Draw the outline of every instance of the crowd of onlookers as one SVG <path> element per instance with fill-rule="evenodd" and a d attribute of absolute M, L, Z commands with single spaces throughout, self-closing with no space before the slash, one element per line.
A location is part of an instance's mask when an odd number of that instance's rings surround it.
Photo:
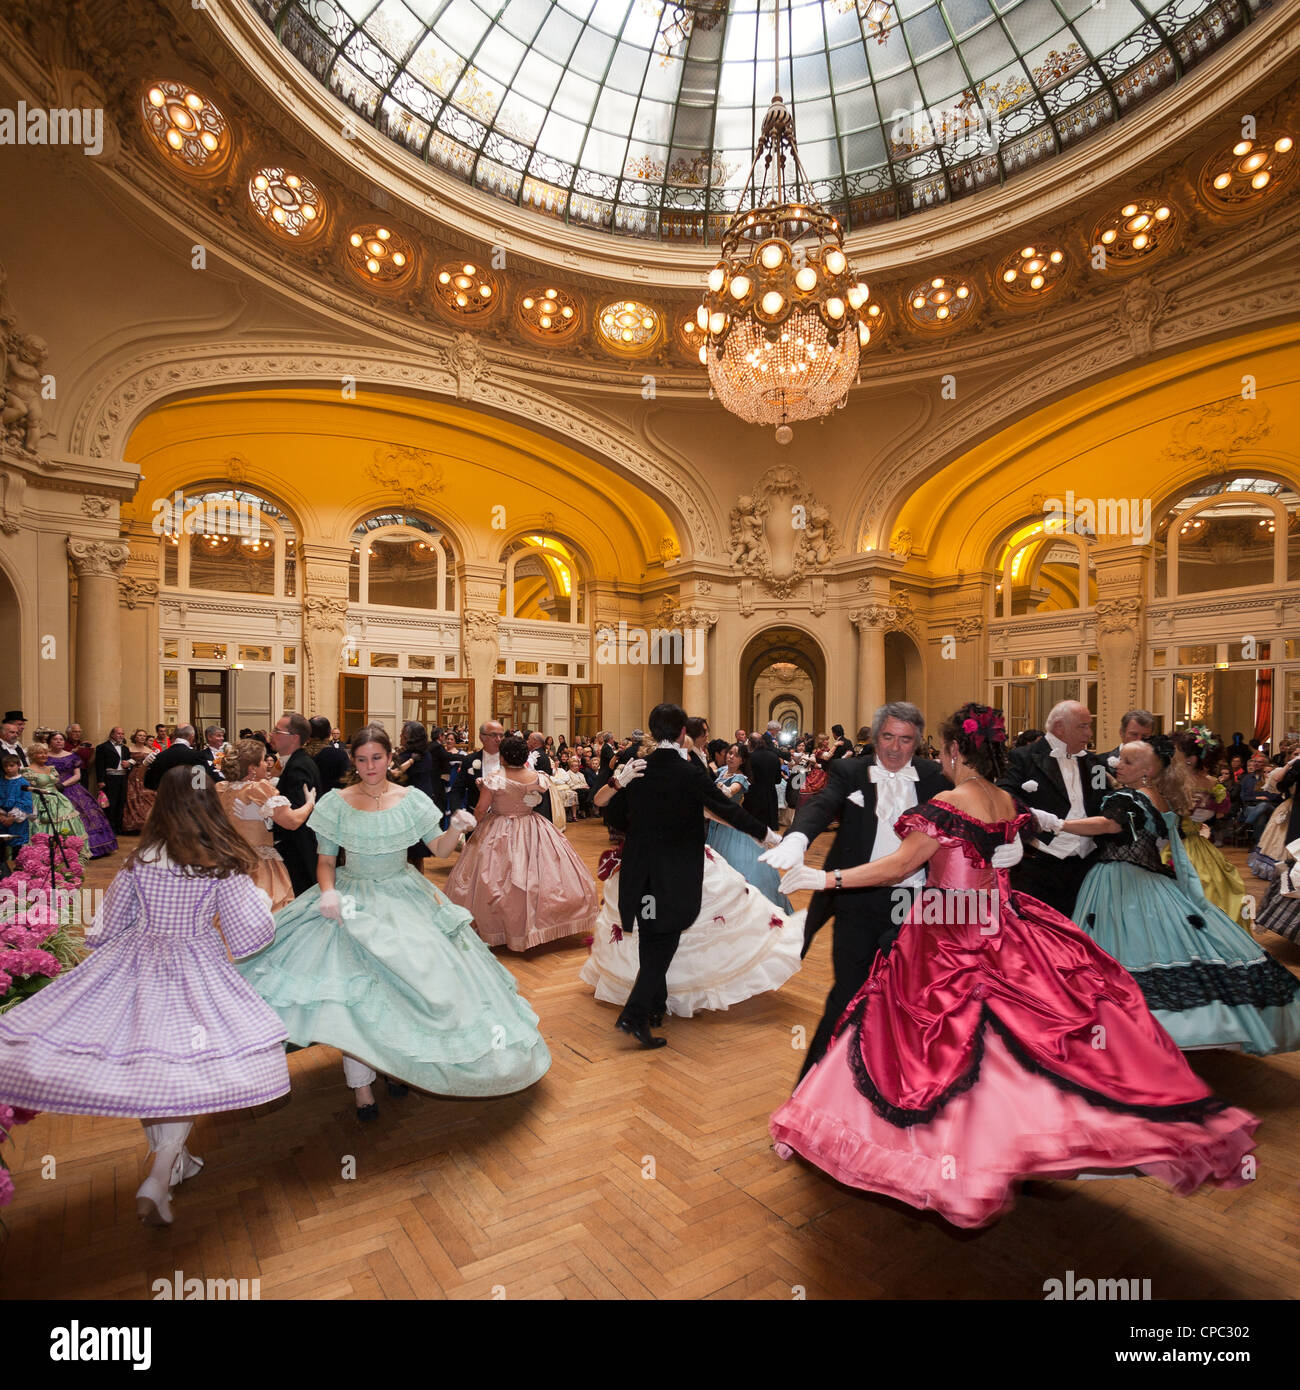
<path fill-rule="evenodd" d="M 79 723 L 58 731 L 39 724 L 29 733 L 21 711 L 10 710 L 0 725 L 0 781 L 20 777 L 34 760 L 44 767 L 45 755 L 56 752 L 73 771 L 60 789 L 66 794 L 73 779 L 102 811 L 114 835 L 138 833 L 147 818 L 157 784 L 167 769 L 178 764 L 202 764 L 213 779 L 276 778 L 280 769 L 279 730 L 241 728 L 234 741 L 220 724 L 196 730 L 192 725 L 137 727 L 128 736 L 124 726 L 115 726 L 98 745 L 86 737 Z M 871 754 L 870 729 L 863 726 L 851 740 L 837 723 L 828 734 L 799 734 L 770 723 L 762 733 L 736 729 L 732 738 L 709 737 L 708 721 L 695 717 L 687 728 L 695 745 L 704 747 L 711 768 L 749 773 L 751 752 L 762 749 L 779 757 L 778 803 L 782 825 L 826 783 L 829 764 L 838 758 Z M 1223 811 L 1214 821 L 1214 838 L 1255 843 L 1284 796 L 1276 784 L 1300 749 L 1300 740 L 1283 740 L 1275 753 L 1235 732 L 1231 741 L 1211 751 L 1206 768 L 1224 788 Z M 547 774 L 566 822 L 597 816 L 592 797 L 612 778 L 618 766 L 645 751 L 643 730 L 619 737 L 606 729 L 572 739 L 506 728 L 529 742 L 531 764 Z M 464 806 L 472 779 L 464 767 L 475 750 L 467 727 L 428 728 L 420 721 L 406 721 L 393 756 L 393 773 L 430 796 L 447 816 Z M 302 749 L 316 761 L 325 791 L 341 785 L 351 772 L 351 760 L 340 728 L 320 716 L 303 721 Z M 1140 709 L 1126 714 L 1120 742 L 1151 733 L 1155 717 Z M 23 818 L 0 806 L 0 832 L 13 831 Z M 1014 740 L 1018 747 L 1036 741 L 1041 731 L 1027 729 Z M 928 740 L 918 756 L 936 756 Z"/>

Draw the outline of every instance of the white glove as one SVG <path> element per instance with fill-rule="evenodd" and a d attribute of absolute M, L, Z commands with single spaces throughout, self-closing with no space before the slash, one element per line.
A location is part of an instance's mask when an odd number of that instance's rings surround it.
<path fill-rule="evenodd" d="M 318 909 L 323 917 L 340 922 L 342 915 L 342 905 L 339 893 L 334 888 L 322 891 L 318 903 Z"/>
<path fill-rule="evenodd" d="M 767 848 L 773 848 L 779 845 L 782 841 L 781 833 L 777 830 L 773 829 L 768 829 L 767 833 L 762 843 Z"/>
<path fill-rule="evenodd" d="M 824 891 L 826 875 L 824 870 L 801 864 L 785 874 L 780 881 L 780 891 L 785 895 L 803 890 Z"/>
<path fill-rule="evenodd" d="M 450 819 L 449 828 L 462 833 L 467 833 L 475 828 L 477 824 L 476 817 L 466 809 L 460 809 L 453 813 Z"/>
<path fill-rule="evenodd" d="M 998 846 L 991 856 L 990 861 L 992 868 L 1000 870 L 1012 868 L 1023 859 L 1023 845 L 1018 837 L 1010 843 Z"/>
<path fill-rule="evenodd" d="M 20 824 L 28 819 L 28 813 L 19 808 L 14 808 L 10 813 L 12 823 Z"/>
<path fill-rule="evenodd" d="M 809 843 L 807 837 L 800 832 L 791 832 L 782 839 L 778 845 L 759 855 L 759 860 L 782 872 L 793 869 L 801 864 Z"/>
<path fill-rule="evenodd" d="M 1048 811 L 1032 807 L 1032 813 L 1038 829 L 1051 833 L 1059 831 L 1064 822 L 1061 818 Z"/>
<path fill-rule="evenodd" d="M 613 781 L 621 789 L 644 774 L 646 763 L 645 759 L 637 758 L 629 761 L 618 768 L 614 774 Z"/>

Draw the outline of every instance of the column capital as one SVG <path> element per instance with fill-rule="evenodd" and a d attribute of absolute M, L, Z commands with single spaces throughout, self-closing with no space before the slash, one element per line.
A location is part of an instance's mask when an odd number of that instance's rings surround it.
<path fill-rule="evenodd" d="M 118 540 L 94 539 L 70 536 L 67 541 L 67 550 L 78 578 L 96 576 L 117 578 L 129 557 L 129 547 L 126 542 Z"/>
<path fill-rule="evenodd" d="M 1135 631 L 1143 608 L 1141 596 L 1136 595 L 1123 595 L 1115 597 L 1099 599 L 1094 608 L 1099 632 L 1104 633 Z"/>
<path fill-rule="evenodd" d="M 872 603 L 849 612 L 849 619 L 860 632 L 868 630 L 887 630 L 897 625 L 899 617 L 898 609 L 892 604 L 882 603 Z"/>

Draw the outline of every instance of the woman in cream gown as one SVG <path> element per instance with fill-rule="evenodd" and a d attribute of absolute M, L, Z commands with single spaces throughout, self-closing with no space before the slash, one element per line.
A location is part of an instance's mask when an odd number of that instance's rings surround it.
<path fill-rule="evenodd" d="M 250 845 L 259 858 L 253 877 L 256 885 L 269 896 L 274 911 L 293 901 L 294 894 L 287 870 L 273 843 L 271 827 L 273 823 L 288 829 L 296 829 L 307 820 L 315 806 L 315 792 L 309 789 L 303 807 L 293 809 L 286 798 L 277 794 L 274 784 L 269 780 L 265 746 L 258 740 L 240 739 L 223 761 L 222 770 L 226 780 L 215 785 L 222 807 L 238 832 Z"/>

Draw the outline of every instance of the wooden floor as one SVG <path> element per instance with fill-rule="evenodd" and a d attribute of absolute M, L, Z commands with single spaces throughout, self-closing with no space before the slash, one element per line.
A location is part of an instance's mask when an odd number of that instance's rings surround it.
<path fill-rule="evenodd" d="M 17 1189 L 0 1255 L 0 1296 L 149 1299 L 156 1278 L 258 1278 L 262 1299 L 490 1298 L 1040 1298 L 1049 1278 L 1148 1278 L 1155 1298 L 1294 1298 L 1300 1277 L 1300 1054 L 1262 1060 L 1228 1053 L 1195 1053 L 1191 1063 L 1220 1094 L 1260 1116 L 1258 1180 L 1245 1188 L 1178 1198 L 1148 1179 L 1035 1184 L 998 1225 L 968 1234 L 892 1201 L 842 1189 L 802 1161 L 779 1161 L 767 1134 L 767 1116 L 788 1095 L 800 1065 L 792 1030 L 814 1028 L 830 981 L 828 931 L 785 988 L 722 1013 L 664 1024 L 670 1047 L 646 1054 L 613 1029 L 615 1008 L 597 1003 L 577 976 L 586 952 L 580 938 L 519 957 L 501 953 L 538 1015 L 555 1063 L 543 1081 L 521 1096 L 490 1101 L 380 1100 L 379 1122 L 359 1126 L 335 1050 L 318 1047 L 289 1056 L 293 1094 L 274 1106 L 202 1119 L 190 1144 L 208 1163 L 204 1173 L 178 1190 L 172 1229 L 144 1229 L 136 1222 L 133 1194 L 145 1171 L 145 1139 L 135 1121 L 44 1115 L 18 1131 L 7 1151 Z M 570 827 L 571 840 L 592 867 L 607 839 L 598 823 Z M 1300 952 L 1273 935 L 1263 943 L 1300 973 Z M 106 883 L 120 856 L 93 865 L 90 883 Z M 47 1155 L 55 1161 L 55 1177 L 41 1177 Z"/>

